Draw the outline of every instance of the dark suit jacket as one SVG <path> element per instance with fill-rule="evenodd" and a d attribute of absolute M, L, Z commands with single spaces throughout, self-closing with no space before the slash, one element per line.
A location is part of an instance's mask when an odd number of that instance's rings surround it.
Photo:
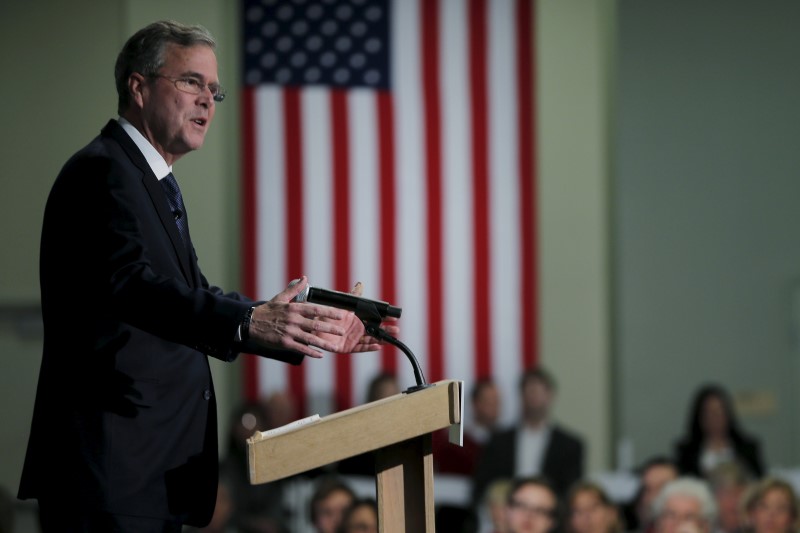
<path fill-rule="evenodd" d="M 549 481 L 560 499 L 566 494 L 572 484 L 582 478 L 584 463 L 584 445 L 579 437 L 556 425 L 552 425 L 550 438 L 544 453 L 540 474 Z M 494 433 L 483 450 L 476 467 L 473 486 L 473 503 L 478 504 L 486 488 L 497 478 L 513 479 L 515 471 L 517 434 L 518 428 L 516 427 Z"/>
<path fill-rule="evenodd" d="M 168 519 L 181 518 L 191 525 L 204 525 L 210 518 L 215 504 L 218 466 L 215 399 L 207 355 L 231 361 L 242 347 L 234 342 L 238 326 L 252 301 L 238 294 L 225 294 L 202 277 L 195 253 L 184 248 L 164 192 L 140 151 L 116 121 L 110 121 L 99 136 L 67 162 L 54 184 L 46 205 L 41 240 L 40 277 L 44 334 L 44 347 L 31 431 L 19 492 L 19 498 L 44 498 L 72 504 L 86 510 Z"/>

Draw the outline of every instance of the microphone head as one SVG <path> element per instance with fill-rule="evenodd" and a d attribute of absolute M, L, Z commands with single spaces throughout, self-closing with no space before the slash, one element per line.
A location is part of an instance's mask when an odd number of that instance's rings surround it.
<path fill-rule="evenodd" d="M 310 288 L 310 284 L 307 284 L 304 290 L 299 293 L 293 298 L 292 302 L 306 302 L 307 300 Z M 288 287 L 292 287 L 298 284 L 302 280 L 298 279 L 294 279 L 289 283 Z"/>

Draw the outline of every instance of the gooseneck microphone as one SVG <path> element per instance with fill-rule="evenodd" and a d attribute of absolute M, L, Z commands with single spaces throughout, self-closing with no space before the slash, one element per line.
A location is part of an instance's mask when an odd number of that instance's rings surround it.
<path fill-rule="evenodd" d="M 409 348 L 397 339 L 388 334 L 380 326 L 382 321 L 387 318 L 400 318 L 402 311 L 400 307 L 392 306 L 386 302 L 368 299 L 348 293 L 308 286 L 292 300 L 298 302 L 305 302 L 329 306 L 351 311 L 363 322 L 367 334 L 398 347 L 407 357 L 412 365 L 417 386 L 410 387 L 403 392 L 408 393 L 415 392 L 431 386 L 426 381 L 419 362 Z M 290 283 L 290 287 L 299 282 L 299 280 L 295 280 Z"/>

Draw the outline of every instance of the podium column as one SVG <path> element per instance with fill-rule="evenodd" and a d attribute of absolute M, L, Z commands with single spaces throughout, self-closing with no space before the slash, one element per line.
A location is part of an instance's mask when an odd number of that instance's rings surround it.
<path fill-rule="evenodd" d="M 433 485 L 432 434 L 426 434 L 376 450 L 375 458 L 376 470 L 376 486 L 379 514 L 379 533 L 403 533 L 411 531 L 431 533 L 435 532 L 435 515 Z"/>

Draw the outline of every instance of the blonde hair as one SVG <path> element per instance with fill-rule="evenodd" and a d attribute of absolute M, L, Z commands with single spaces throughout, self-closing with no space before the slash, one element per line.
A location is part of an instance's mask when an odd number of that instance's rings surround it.
<path fill-rule="evenodd" d="M 745 511 L 749 513 L 753 511 L 760 501 L 765 497 L 767 493 L 773 490 L 778 490 L 783 492 L 789 497 L 790 503 L 790 510 L 793 522 L 792 529 L 797 529 L 797 523 L 800 511 L 798 507 L 797 495 L 792 485 L 786 481 L 782 479 L 771 477 L 767 477 L 752 486 L 743 499 L 743 506 Z"/>

